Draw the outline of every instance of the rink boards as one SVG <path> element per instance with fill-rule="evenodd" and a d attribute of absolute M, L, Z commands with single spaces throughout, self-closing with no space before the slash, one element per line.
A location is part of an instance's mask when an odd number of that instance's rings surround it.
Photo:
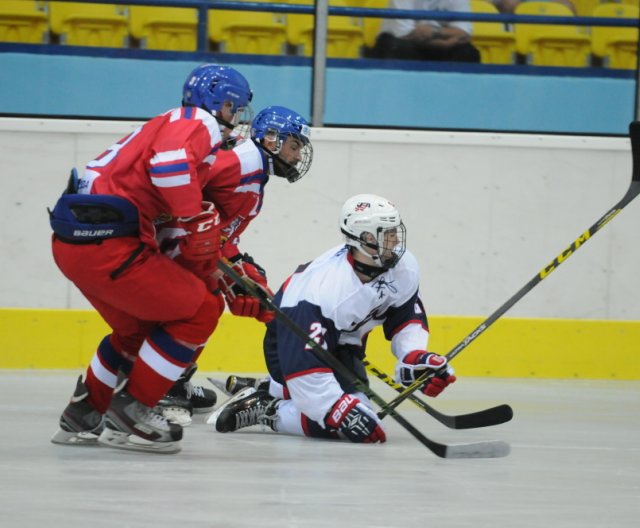
<path fill-rule="evenodd" d="M 453 364 L 458 374 L 468 376 L 640 380 L 640 357 L 637 352 L 640 341 L 640 321 L 618 321 L 512 318 L 504 317 L 496 322 L 456 357 Z M 99 341 L 109 330 L 97 313 L 87 310 L 0 309 L 0 369 L 85 369 Z M 262 372 L 266 370 L 261 351 L 264 326 L 256 321 L 224 314 L 199 361 L 201 371 Z M 484 320 L 480 317 L 434 316 L 429 317 L 431 336 L 429 349 L 444 355 L 460 342 Z M 381 331 L 374 331 L 369 339 L 368 358 L 389 374 L 393 373 L 394 359 Z"/>

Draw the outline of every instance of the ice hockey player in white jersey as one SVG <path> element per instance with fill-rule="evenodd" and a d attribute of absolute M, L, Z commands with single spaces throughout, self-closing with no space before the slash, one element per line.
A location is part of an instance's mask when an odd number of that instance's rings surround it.
<path fill-rule="evenodd" d="M 362 364 L 368 334 L 374 327 L 381 326 L 397 360 L 396 380 L 404 385 L 409 385 L 426 370 L 436 373 L 422 389 L 426 395 L 435 397 L 457 378 L 445 358 L 427 351 L 429 332 L 426 314 L 419 293 L 419 266 L 413 254 L 406 250 L 406 230 L 396 206 L 384 198 L 369 193 L 350 197 L 343 206 L 340 218 L 340 227 L 346 243 L 326 252 L 311 262 L 301 266 L 288 278 L 275 296 L 275 302 L 286 315 L 327 351 L 333 354 L 359 378 L 366 381 L 366 372 Z M 322 438 L 344 438 L 357 443 L 385 442 L 386 438 L 382 424 L 376 415 L 368 398 L 316 357 L 306 344 L 276 317 L 267 327 L 264 343 L 265 358 L 270 377 L 267 390 L 264 384 L 258 388 L 251 386 L 238 392 L 208 418 L 207 423 L 214 424 L 217 432 L 231 432 L 252 425 L 267 425 L 276 432 Z"/>

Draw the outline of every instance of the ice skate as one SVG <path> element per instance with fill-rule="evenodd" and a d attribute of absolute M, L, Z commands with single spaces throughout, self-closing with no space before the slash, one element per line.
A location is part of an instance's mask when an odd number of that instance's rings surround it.
<path fill-rule="evenodd" d="M 98 439 L 99 443 L 109 447 L 128 450 L 169 454 L 179 452 L 183 432 L 182 426 L 168 421 L 165 417 L 139 402 L 122 387 L 114 395 L 110 406 L 105 415 L 105 427 Z"/>
<path fill-rule="evenodd" d="M 218 432 L 233 432 L 243 428 L 258 425 L 273 427 L 277 414 L 277 404 L 280 400 L 275 399 L 264 390 L 257 390 L 253 387 L 247 387 L 238 392 L 208 418 L 207 423 L 214 425 Z"/>
<path fill-rule="evenodd" d="M 59 422 L 60 428 L 51 438 L 51 442 L 57 444 L 85 446 L 98 446 L 97 440 L 104 427 L 103 420 L 103 416 L 86 401 L 89 392 L 80 375 L 78 379 L 75 391 L 71 398 L 70 402 L 61 415 Z"/>
<path fill-rule="evenodd" d="M 185 400 L 190 406 L 190 414 L 208 413 L 213 410 L 217 400 L 217 396 L 215 391 L 199 386 L 193 385 L 190 381 L 197 369 L 197 364 L 191 364 L 184 372 L 168 392 L 167 395 L 170 405 L 175 407 L 180 405 Z M 183 408 L 189 408 L 188 406 Z"/>
<path fill-rule="evenodd" d="M 190 400 L 184 397 L 170 394 L 167 394 L 160 400 L 154 409 L 154 412 L 161 414 L 168 420 L 173 423 L 180 425 L 184 427 L 191 425 L 193 412 L 193 406 Z"/>

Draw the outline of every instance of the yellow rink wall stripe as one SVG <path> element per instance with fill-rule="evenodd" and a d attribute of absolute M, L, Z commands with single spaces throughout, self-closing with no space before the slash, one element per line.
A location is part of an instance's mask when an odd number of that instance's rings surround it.
<path fill-rule="evenodd" d="M 459 376 L 523 377 L 597 379 L 640 380 L 640 321 L 621 321 L 503 318 L 495 323 L 454 359 L 453 364 Z M 75 369 L 82 371 L 86 368 L 100 340 L 110 331 L 98 314 L 90 310 L 0 309 L 0 369 Z M 261 350 L 264 326 L 254 320 L 225 314 L 200 359 L 199 364 L 201 372 L 266 372 Z M 429 320 L 431 329 L 430 350 L 444 355 L 485 319 L 478 317 L 431 316 Z M 381 331 L 375 330 L 370 337 L 367 354 L 373 363 L 392 375 L 395 362 Z"/>

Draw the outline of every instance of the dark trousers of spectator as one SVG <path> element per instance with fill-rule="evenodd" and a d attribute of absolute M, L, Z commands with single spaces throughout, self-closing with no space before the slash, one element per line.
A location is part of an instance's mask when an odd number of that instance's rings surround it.
<path fill-rule="evenodd" d="M 377 38 L 372 54 L 374 58 L 437 61 L 446 61 L 476 63 L 480 63 L 480 52 L 470 43 L 461 44 L 447 49 L 429 47 L 418 42 L 407 39 L 396 37 L 388 33 L 381 33 Z"/>

